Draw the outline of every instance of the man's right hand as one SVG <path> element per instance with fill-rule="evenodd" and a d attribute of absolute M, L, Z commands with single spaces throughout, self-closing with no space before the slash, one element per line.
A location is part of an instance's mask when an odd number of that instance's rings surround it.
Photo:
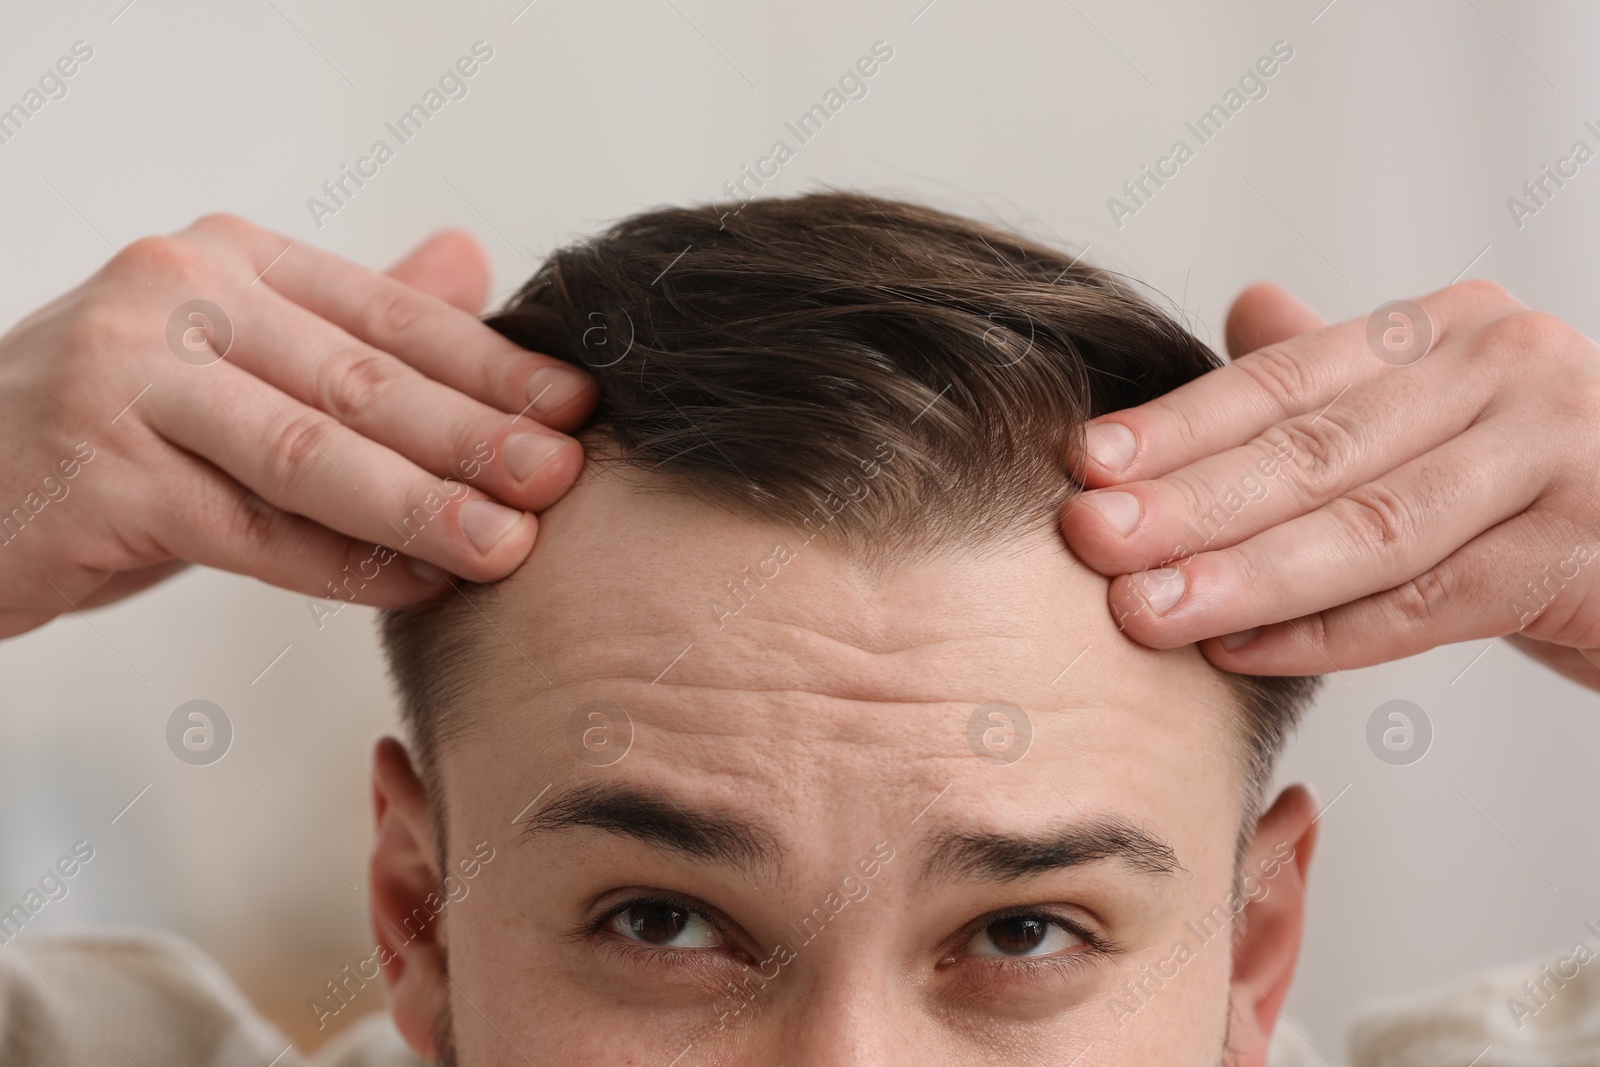
<path fill-rule="evenodd" d="M 88 281 L 18 323 L 0 344 L 0 637 L 27 631 L 64 612 L 109 603 L 149 586 L 193 562 L 242 573 L 294 591 L 386 607 L 409 604 L 443 589 L 447 572 L 481 582 L 505 577 L 527 556 L 536 534 L 534 515 L 567 492 L 583 466 L 582 448 L 569 436 L 592 412 L 598 393 L 590 376 L 566 363 L 517 347 L 477 320 L 489 283 L 482 250 L 465 234 L 441 233 L 386 276 L 237 219 L 205 216 L 177 235 L 142 239 L 122 250 Z M 185 307 L 198 299 L 222 309 L 226 319 Z"/>

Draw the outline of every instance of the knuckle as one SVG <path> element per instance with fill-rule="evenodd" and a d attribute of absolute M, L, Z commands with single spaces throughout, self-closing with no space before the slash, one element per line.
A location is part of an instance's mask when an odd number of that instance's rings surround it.
<path fill-rule="evenodd" d="M 265 455 L 266 475 L 270 483 L 286 493 L 292 493 L 306 481 L 313 464 L 323 462 L 324 446 L 338 429 L 339 422 L 320 412 L 303 412 L 299 417 L 280 421 L 271 432 L 267 441 Z"/>
<path fill-rule="evenodd" d="M 1196 440 L 1199 436 L 1199 429 L 1191 412 L 1181 405 L 1173 403 L 1169 396 L 1162 396 L 1149 401 L 1148 406 L 1151 417 L 1149 424 L 1137 422 L 1132 419 L 1125 420 L 1141 442 L 1149 438 L 1149 426 L 1171 425 L 1178 440 L 1186 442 Z"/>
<path fill-rule="evenodd" d="M 1263 433 L 1260 439 L 1277 461 L 1293 461 L 1300 472 L 1300 479 L 1306 491 L 1313 495 L 1333 492 L 1358 452 L 1355 435 L 1339 421 L 1338 417 L 1325 412 L 1318 416 L 1296 416 Z"/>
<path fill-rule="evenodd" d="M 221 212 L 213 212 L 201 216 L 191 224 L 191 228 L 197 231 L 231 239 L 243 239 L 255 236 L 260 228 L 245 218 L 231 213 Z"/>
<path fill-rule="evenodd" d="M 202 280 L 209 272 L 209 261 L 204 251 L 178 237 L 167 235 L 159 235 L 139 238 L 123 248 L 110 265 L 116 275 L 127 275 L 125 280 L 137 281 L 144 286 L 146 278 L 157 279 L 173 284 L 191 286 Z M 138 273 L 128 274 L 123 267 L 131 267 Z"/>
<path fill-rule="evenodd" d="M 1300 409 L 1305 398 L 1311 395 L 1315 387 L 1314 376 L 1304 360 L 1286 346 L 1272 345 L 1254 351 L 1232 364 L 1248 375 L 1277 411 L 1286 412 Z"/>
<path fill-rule="evenodd" d="M 230 542 L 238 544 L 248 551 L 253 552 L 264 550 L 275 541 L 283 522 L 283 513 L 253 492 L 246 490 L 240 496 L 227 519 L 226 535 Z"/>
<path fill-rule="evenodd" d="M 1424 628 L 1445 615 L 1454 596 L 1454 583 L 1444 566 L 1433 568 L 1395 588 L 1391 595 L 1391 603 L 1397 615 L 1412 629 Z"/>
<path fill-rule="evenodd" d="M 1325 658 L 1329 658 L 1329 649 L 1335 638 L 1334 628 L 1330 628 L 1328 616 L 1325 612 L 1317 612 L 1294 620 L 1290 624 L 1290 628 L 1297 642 L 1319 653 Z"/>
<path fill-rule="evenodd" d="M 352 346 L 341 350 L 326 358 L 319 367 L 318 400 L 322 409 L 342 422 L 351 423 L 370 411 L 399 378 L 401 370 L 394 360 L 374 350 L 361 346 Z"/>
<path fill-rule="evenodd" d="M 1557 316 L 1537 310 L 1519 310 L 1496 319 L 1484 329 L 1481 340 L 1492 354 L 1513 359 L 1517 362 L 1535 358 L 1567 354 L 1575 330 Z"/>
<path fill-rule="evenodd" d="M 1415 509 L 1390 488 L 1376 482 L 1352 491 L 1328 504 L 1329 512 L 1340 521 L 1357 547 L 1363 551 L 1390 550 L 1412 538 L 1417 532 Z"/>
<path fill-rule="evenodd" d="M 402 335 L 412 330 L 429 310 L 420 295 L 397 285 L 372 298 L 367 307 L 365 315 L 365 324 L 370 338 L 388 338 Z"/>

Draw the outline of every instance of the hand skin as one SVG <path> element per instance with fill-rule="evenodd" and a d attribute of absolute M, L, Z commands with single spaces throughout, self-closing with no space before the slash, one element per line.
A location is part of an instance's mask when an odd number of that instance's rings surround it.
<path fill-rule="evenodd" d="M 1506 635 L 1516 647 L 1582 685 L 1600 689 L 1600 569 L 1587 566 L 1600 554 L 1600 488 L 1593 475 L 1600 458 L 1600 346 L 1557 318 L 1531 310 L 1494 283 L 1473 279 L 1416 300 L 1432 321 L 1435 341 L 1423 359 L 1402 367 L 1380 361 L 1367 346 L 1365 318 L 1332 325 L 1275 285 L 1246 289 L 1230 311 L 1226 336 L 1233 363 L 1151 403 L 1101 417 L 1088 430 L 1089 455 L 1080 458 L 1086 491 L 1063 508 L 1062 531 L 1080 559 L 1112 580 L 1107 599 L 1128 636 L 1154 648 L 1197 642 L 1210 662 L 1228 671 L 1269 675 L 1324 673 L 1399 659 L 1448 643 Z M 1111 511 L 1135 522 L 1125 537 L 1101 511 L 1110 492 L 1132 495 L 1113 498 Z M 1273 475 L 1242 484 L 1273 451 L 1285 457 Z M 1267 486 L 1239 506 L 1241 484 Z M 1122 436 L 1097 429 L 1109 424 L 1128 428 L 1135 443 Z M 1175 574 L 1183 587 L 1176 601 L 1165 579 Z"/>
<path fill-rule="evenodd" d="M 212 214 L 174 235 L 141 239 L 123 249 L 86 282 L 27 317 L 0 340 L 0 637 L 25 632 L 67 611 L 110 603 L 159 582 L 193 562 L 230 570 L 296 591 L 392 608 L 440 591 L 448 572 L 482 582 L 506 576 L 526 557 L 535 539 L 538 511 L 563 495 L 582 468 L 582 447 L 565 433 L 584 422 L 598 397 L 592 378 L 575 368 L 511 344 L 477 320 L 490 283 L 483 250 L 463 232 L 437 234 L 386 276 L 229 216 Z M 225 310 L 234 332 L 226 357 L 197 367 L 168 347 L 168 323 L 181 304 L 206 298 Z M 216 333 L 190 330 L 199 345 L 222 343 Z"/>

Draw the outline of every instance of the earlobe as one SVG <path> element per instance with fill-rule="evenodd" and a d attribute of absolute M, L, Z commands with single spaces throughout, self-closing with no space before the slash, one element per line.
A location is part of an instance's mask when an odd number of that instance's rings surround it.
<path fill-rule="evenodd" d="M 375 840 L 369 868 L 371 920 L 395 1024 L 412 1048 L 425 1059 L 433 1059 L 435 1027 L 450 1003 L 442 916 L 429 909 L 425 902 L 440 886 L 434 830 L 426 790 L 402 742 L 386 735 L 374 745 L 372 779 L 375 819 Z"/>
<path fill-rule="evenodd" d="M 1261 819 L 1239 875 L 1246 900 L 1233 950 L 1230 1039 L 1241 1067 L 1264 1067 L 1272 1035 L 1291 984 L 1303 936 L 1308 873 L 1318 834 L 1316 797 L 1304 785 L 1287 787 Z"/>

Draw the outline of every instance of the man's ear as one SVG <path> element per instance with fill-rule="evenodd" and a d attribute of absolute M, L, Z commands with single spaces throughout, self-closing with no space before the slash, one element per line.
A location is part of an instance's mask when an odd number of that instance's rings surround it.
<path fill-rule="evenodd" d="M 1241 891 L 1247 903 L 1241 915 L 1233 947 L 1230 1042 L 1240 1067 L 1265 1067 L 1270 1041 L 1293 977 L 1303 935 L 1308 873 L 1317 838 L 1317 801 L 1308 788 L 1296 784 L 1284 790 L 1260 820 L 1240 873 Z"/>
<path fill-rule="evenodd" d="M 402 742 L 386 735 L 374 746 L 372 780 L 375 815 L 375 838 L 369 871 L 372 923 L 395 1025 L 413 1049 L 425 1059 L 434 1060 L 436 1026 L 449 1005 L 449 991 L 439 889 L 442 880 L 436 866 L 437 849 L 426 791 Z"/>

